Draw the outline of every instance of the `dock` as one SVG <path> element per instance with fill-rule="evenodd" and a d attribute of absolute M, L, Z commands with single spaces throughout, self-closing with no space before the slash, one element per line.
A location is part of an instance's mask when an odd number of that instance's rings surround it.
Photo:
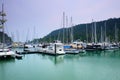
<path fill-rule="evenodd" d="M 49 53 L 37 51 L 29 51 L 17 52 L 16 50 L 16 54 L 22 55 L 25 54 L 35 54 L 36 53 L 45 55 L 49 55 L 54 56 L 62 55 L 64 54 L 59 54 Z"/>

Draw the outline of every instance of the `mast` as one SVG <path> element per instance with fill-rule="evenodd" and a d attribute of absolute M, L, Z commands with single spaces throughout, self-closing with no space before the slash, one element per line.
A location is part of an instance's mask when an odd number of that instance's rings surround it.
<path fill-rule="evenodd" d="M 3 51 L 4 49 L 5 38 L 4 31 L 4 24 L 6 21 L 4 17 L 7 15 L 4 13 L 4 4 L 2 4 L 2 12 L 1 10 L 0 15 L 2 19 L 0 20 L 2 28 L 3 36 L 2 34 L 3 40 L 2 38 L 3 46 Z"/>
<path fill-rule="evenodd" d="M 118 40 L 118 35 L 117 24 L 115 22 L 115 41 L 117 44 Z"/>
<path fill-rule="evenodd" d="M 68 32 L 68 27 L 67 29 L 68 25 L 68 17 L 66 15 L 66 39 L 67 41 L 66 42 L 68 43 L 68 37 L 69 33 Z"/>
<path fill-rule="evenodd" d="M 14 34 L 11 32 L 12 41 L 14 42 Z"/>
<path fill-rule="evenodd" d="M 28 43 L 29 39 L 28 41 L 29 33 L 29 27 L 27 32 L 26 39 L 26 43 Z"/>
<path fill-rule="evenodd" d="M 86 23 L 86 38 L 88 44 L 88 28 L 87 27 L 88 27 Z"/>
<path fill-rule="evenodd" d="M 63 45 L 64 43 L 64 35 L 65 23 L 65 12 L 63 12 Z"/>
<path fill-rule="evenodd" d="M 101 44 L 103 41 L 103 36 L 102 25 L 101 28 Z"/>
<path fill-rule="evenodd" d="M 60 31 L 59 29 L 58 36 L 57 40 L 60 40 Z"/>
<path fill-rule="evenodd" d="M 92 21 L 92 37 L 91 41 L 94 42 L 94 36 L 93 38 L 94 34 L 93 27 L 94 27 L 93 22 L 93 18 Z"/>
<path fill-rule="evenodd" d="M 71 26 L 71 42 L 73 42 L 73 28 L 72 17 L 71 18 L 71 22 L 70 20 Z"/>
<path fill-rule="evenodd" d="M 19 32 L 20 31 L 16 30 L 16 40 L 19 44 L 20 41 L 20 37 Z"/>
<path fill-rule="evenodd" d="M 33 44 L 35 44 L 35 41 L 34 41 L 36 37 L 35 32 L 36 30 L 34 25 L 33 30 Z"/>
<path fill-rule="evenodd" d="M 50 36 L 49 41 L 50 44 L 51 40 L 51 34 L 48 36 Z"/>
<path fill-rule="evenodd" d="M 95 30 L 95 43 L 97 43 L 97 39 L 96 28 L 96 22 L 94 22 Z"/>
<path fill-rule="evenodd" d="M 105 27 L 105 39 L 104 37 L 106 43 L 107 40 L 106 39 L 106 22 L 104 23 Z"/>

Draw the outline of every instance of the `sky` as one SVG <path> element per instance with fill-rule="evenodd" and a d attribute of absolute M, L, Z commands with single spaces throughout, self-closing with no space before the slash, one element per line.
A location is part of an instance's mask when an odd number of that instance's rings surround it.
<path fill-rule="evenodd" d="M 76 24 L 88 23 L 92 22 L 92 19 L 94 19 L 94 21 L 98 21 L 105 20 L 111 18 L 116 18 L 120 17 L 120 4 L 119 6 L 120 0 L 0 0 L 0 12 L 2 3 L 4 3 L 4 10 L 8 16 L 4 17 L 8 20 L 7 21 L 5 24 L 5 32 L 8 33 L 9 37 L 10 35 L 14 41 L 22 41 L 31 40 L 35 38 L 41 38 L 48 34 L 54 30 L 61 28 L 62 28 L 62 20 L 63 12 L 65 12 L 65 15 L 68 16 L 68 21 L 70 21 L 70 17 L 74 18 L 73 19 L 73 24 L 78 25 Z"/>

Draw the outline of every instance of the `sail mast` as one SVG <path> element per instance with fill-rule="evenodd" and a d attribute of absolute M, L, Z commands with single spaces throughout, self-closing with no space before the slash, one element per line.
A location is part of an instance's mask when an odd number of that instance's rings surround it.
<path fill-rule="evenodd" d="M 19 41 L 19 31 L 17 29 L 16 33 L 17 37 L 16 35 L 17 39 L 16 39 L 18 43 Z"/>
<path fill-rule="evenodd" d="M 102 25 L 101 28 L 101 44 L 103 41 L 103 36 Z"/>
<path fill-rule="evenodd" d="M 28 43 L 29 39 L 28 40 L 29 34 L 29 27 L 27 32 L 26 39 L 26 43 Z"/>
<path fill-rule="evenodd" d="M 95 43 L 97 43 L 97 38 L 96 27 L 96 22 L 94 22 L 95 30 Z"/>
<path fill-rule="evenodd" d="M 105 27 L 105 43 L 107 41 L 106 38 L 106 22 L 104 23 Z"/>
<path fill-rule="evenodd" d="M 2 16 L 3 24 L 2 22 L 3 29 L 3 48 L 4 50 L 4 45 L 5 41 L 4 40 L 5 40 L 4 29 L 4 16 L 3 14 Z M 2 13 L 4 14 L 4 4 L 2 4 Z"/>
<path fill-rule="evenodd" d="M 73 42 L 73 28 L 72 17 L 71 18 L 71 22 L 70 20 L 71 26 L 71 42 Z"/>
<path fill-rule="evenodd" d="M 93 27 L 94 27 L 93 20 L 92 18 L 92 42 L 94 42 L 94 36 L 93 38 L 94 34 Z"/>
<path fill-rule="evenodd" d="M 118 35 L 117 24 L 115 22 L 115 41 L 117 44 L 118 40 Z"/>
<path fill-rule="evenodd" d="M 68 17 L 66 15 L 66 39 L 67 41 L 66 41 L 68 45 L 68 35 L 69 35 L 68 30 Z"/>
<path fill-rule="evenodd" d="M 64 43 L 64 35 L 65 23 L 65 12 L 63 12 L 63 45 Z"/>
<path fill-rule="evenodd" d="M 3 36 L 2 34 L 3 39 L 2 37 L 3 46 L 3 50 L 4 48 L 5 39 L 4 30 L 4 24 L 6 21 L 4 18 L 6 15 L 4 12 L 4 4 L 2 4 L 2 12 L 1 10 L 0 15 L 2 18 L 0 21 L 1 21 L 2 28 Z"/>
<path fill-rule="evenodd" d="M 88 28 L 87 27 L 88 27 L 86 23 L 86 38 L 88 44 Z"/>

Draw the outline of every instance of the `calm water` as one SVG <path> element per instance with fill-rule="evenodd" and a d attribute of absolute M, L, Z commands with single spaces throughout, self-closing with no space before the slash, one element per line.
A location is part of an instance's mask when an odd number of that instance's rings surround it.
<path fill-rule="evenodd" d="M 53 56 L 38 54 L 30 54 L 24 55 L 22 60 L 13 59 L 9 60 L 0 61 L 0 80 L 120 80 L 120 51 L 114 51 L 116 52 L 111 51 L 107 51 L 105 52 L 87 52 L 86 55 L 67 55 L 55 57 Z"/>

